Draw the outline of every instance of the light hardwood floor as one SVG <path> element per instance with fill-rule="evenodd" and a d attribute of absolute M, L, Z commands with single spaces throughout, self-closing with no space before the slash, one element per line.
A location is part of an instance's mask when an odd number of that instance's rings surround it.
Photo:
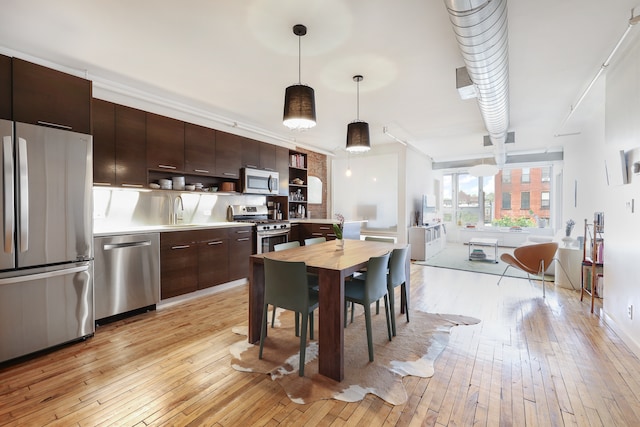
<path fill-rule="evenodd" d="M 330 400 L 302 406 L 291 402 L 280 388 L 265 375 L 238 372 L 231 368 L 228 346 L 239 339 L 230 328 L 247 322 L 247 290 L 244 286 L 100 327 L 93 338 L 19 364 L 0 368 L 0 425 L 102 426 L 193 425 L 202 426 L 305 425 L 340 425 L 535 426 L 640 426 L 640 361 L 584 302 L 580 304 L 578 292 L 548 286 L 545 300 L 538 282 L 533 286 L 523 279 L 505 278 L 498 287 L 496 276 L 412 265 L 412 310 L 462 314 L 482 319 L 479 325 L 454 327 L 448 346 L 437 360 L 433 378 L 405 377 L 409 398 L 405 405 L 392 406 L 370 395 L 357 404 Z"/>

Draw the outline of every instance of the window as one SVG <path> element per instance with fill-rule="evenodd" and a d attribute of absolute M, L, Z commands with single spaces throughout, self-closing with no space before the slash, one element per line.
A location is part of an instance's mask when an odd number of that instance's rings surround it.
<path fill-rule="evenodd" d="M 529 183 L 530 181 L 530 169 L 528 168 L 522 168 L 521 171 L 522 171 L 521 180 L 522 183 Z"/>
<path fill-rule="evenodd" d="M 541 209 L 547 209 L 547 211 L 550 207 L 550 192 L 546 191 L 543 191 L 541 194 Z"/>
<path fill-rule="evenodd" d="M 541 168 L 541 178 L 542 182 L 550 182 L 550 167 L 545 167 Z"/>
<path fill-rule="evenodd" d="M 511 181 L 511 171 L 506 169 L 502 171 L 502 183 L 510 183 Z"/>
<path fill-rule="evenodd" d="M 521 209 L 530 209 L 530 193 L 528 192 L 522 192 L 521 195 Z"/>
<path fill-rule="evenodd" d="M 511 208 L 511 193 L 507 192 L 503 193 L 502 194 L 502 204 L 501 208 L 505 210 L 510 210 Z"/>

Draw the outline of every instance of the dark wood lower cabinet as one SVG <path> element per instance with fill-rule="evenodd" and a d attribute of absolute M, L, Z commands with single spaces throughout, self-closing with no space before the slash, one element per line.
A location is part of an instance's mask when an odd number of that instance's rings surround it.
<path fill-rule="evenodd" d="M 198 288 L 198 248 L 195 242 L 194 232 L 170 232 L 161 234 L 161 300 L 196 291 Z"/>
<path fill-rule="evenodd" d="M 251 226 L 230 228 L 167 232 L 161 233 L 161 299 L 170 298 L 240 279 L 249 277 L 249 258 L 254 252 L 254 241 L 253 230 Z"/>
<path fill-rule="evenodd" d="M 218 236 L 211 236 L 205 241 L 198 243 L 198 289 L 203 289 L 228 282 L 229 280 L 229 241 L 226 230 L 221 230 Z"/>
<path fill-rule="evenodd" d="M 248 277 L 250 268 L 249 258 L 254 252 L 254 239 L 252 227 L 240 227 L 230 229 L 229 274 L 229 279 L 230 281 Z"/>

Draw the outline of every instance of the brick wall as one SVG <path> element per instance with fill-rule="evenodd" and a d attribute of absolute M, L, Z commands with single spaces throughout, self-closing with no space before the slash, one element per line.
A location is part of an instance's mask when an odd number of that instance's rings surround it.
<path fill-rule="evenodd" d="M 319 218 L 329 218 L 327 199 L 328 200 L 327 160 L 327 156 L 325 155 L 303 149 L 296 148 L 297 151 L 307 154 L 307 168 L 308 176 L 317 176 L 322 182 L 322 204 L 308 204 L 308 211 L 310 211 L 312 219 Z"/>

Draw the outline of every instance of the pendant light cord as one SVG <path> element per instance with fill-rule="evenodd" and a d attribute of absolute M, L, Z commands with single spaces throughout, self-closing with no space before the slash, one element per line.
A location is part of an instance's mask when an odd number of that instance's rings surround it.
<path fill-rule="evenodd" d="M 298 66 L 299 74 L 299 85 L 301 85 L 301 36 L 298 36 L 299 42 L 299 62 Z"/>
<path fill-rule="evenodd" d="M 358 78 L 357 83 L 357 116 L 356 114 L 357 119 L 355 120 L 359 121 L 359 87 L 360 81 Z"/>

